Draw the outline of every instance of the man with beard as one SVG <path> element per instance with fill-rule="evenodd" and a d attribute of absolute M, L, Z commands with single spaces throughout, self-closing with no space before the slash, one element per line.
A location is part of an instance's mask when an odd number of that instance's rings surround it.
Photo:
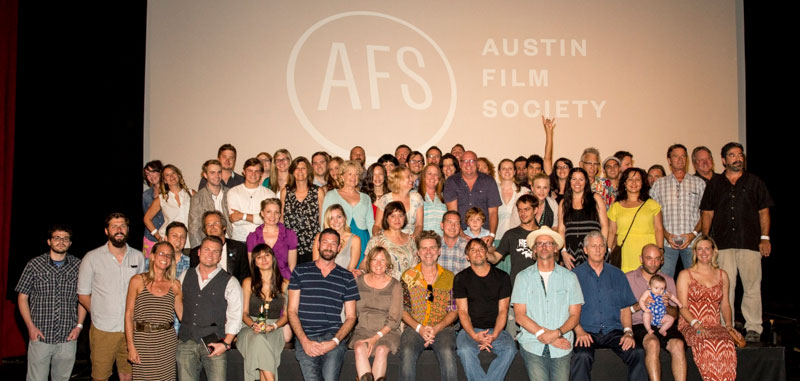
<path fill-rule="evenodd" d="M 427 162 L 430 164 L 434 164 L 438 166 L 441 160 L 442 156 L 442 151 L 436 146 L 432 146 L 430 147 L 429 147 L 425 154 Z"/>
<path fill-rule="evenodd" d="M 414 151 L 408 156 L 407 166 L 411 172 L 411 176 L 414 182 L 413 190 L 419 189 L 419 184 L 421 180 L 420 176 L 423 168 L 425 164 L 425 160 L 421 152 Z"/>
<path fill-rule="evenodd" d="M 406 166 L 407 160 L 411 152 L 411 150 L 409 146 L 405 144 L 401 144 L 396 148 L 395 153 L 395 157 L 398 161 L 399 162 L 399 166 Z"/>
<path fill-rule="evenodd" d="M 18 293 L 18 304 L 21 316 L 27 327 L 29 335 L 27 380 L 47 380 L 49 375 L 52 380 L 69 380 L 74 363 L 77 346 L 77 339 L 82 329 L 86 311 L 78 302 L 77 293 L 77 283 L 78 271 L 81 260 L 67 253 L 71 243 L 72 230 L 62 225 L 55 225 L 50 230 L 47 242 L 50 248 L 49 252 L 31 259 L 25 267 L 15 289 Z"/>
<path fill-rule="evenodd" d="M 111 376 L 114 363 L 116 363 L 120 381 L 132 380 L 132 369 L 128 359 L 127 345 L 124 330 L 124 313 L 129 281 L 132 276 L 145 271 L 143 254 L 127 245 L 129 220 L 123 213 L 113 213 L 105 219 L 106 226 L 105 231 L 109 241 L 102 246 L 87 253 L 82 260 L 79 273 L 77 291 L 79 302 L 92 316 L 92 325 L 90 329 L 90 353 L 92 365 L 92 379 L 97 380 L 105 380 Z"/>
<path fill-rule="evenodd" d="M 683 336 L 677 329 L 677 324 L 673 324 L 667 331 L 667 336 L 662 335 L 656 330 L 649 335 L 643 324 L 642 312 L 638 302 L 631 305 L 633 332 L 636 345 L 645 349 L 645 364 L 650 380 L 661 380 L 660 353 L 661 348 L 665 348 L 671 354 L 673 379 L 680 381 L 686 380 L 687 370 Z M 673 295 L 678 295 L 673 278 L 659 270 L 664 262 L 664 257 L 657 245 L 649 244 L 642 249 L 640 259 L 642 264 L 639 268 L 626 273 L 629 284 L 634 295 L 640 295 L 649 288 L 649 282 L 651 277 L 656 274 L 662 276 L 666 281 L 666 291 Z M 667 313 L 678 319 L 678 311 L 673 304 L 667 307 Z M 664 294 L 664 301 L 668 300 L 668 296 Z"/>
<path fill-rule="evenodd" d="M 503 380 L 516 353 L 514 339 L 503 329 L 506 324 L 511 292 L 511 284 L 509 276 L 504 272 L 490 265 L 487 259 L 487 243 L 475 237 L 469 241 L 466 247 L 466 254 L 471 265 L 456 275 L 454 279 L 453 292 L 462 329 L 457 336 L 457 351 L 468 380 Z M 488 371 L 484 371 L 478 358 L 479 353 L 484 350 L 497 355 L 489 367 Z"/>
<path fill-rule="evenodd" d="M 534 250 L 537 259 L 536 264 L 527 268 L 518 274 L 512 293 L 511 302 L 514 306 L 517 321 L 523 329 L 518 339 L 521 349 L 522 355 L 530 380 L 568 380 L 573 337 L 573 329 L 579 322 L 583 297 L 580 285 L 575 274 L 555 263 L 556 254 L 564 242 L 564 238 L 546 226 L 529 234 L 525 245 Z"/>
<path fill-rule="evenodd" d="M 230 144 L 224 144 L 218 148 L 218 160 L 221 164 L 222 169 L 221 176 L 221 183 L 227 188 L 232 188 L 245 182 L 245 178 L 241 175 L 235 173 L 234 169 L 236 162 L 237 152 L 235 147 Z M 205 189 L 207 180 L 204 176 L 199 183 L 198 189 Z"/>
<path fill-rule="evenodd" d="M 681 144 L 673 144 L 668 148 L 667 157 L 671 174 L 656 181 L 650 191 L 651 196 L 662 208 L 665 241 L 664 263 L 663 272 L 670 277 L 674 277 L 677 262 L 680 257 L 684 270 L 692 266 L 692 254 L 691 245 L 701 227 L 701 213 L 699 207 L 707 184 L 696 176 L 687 175 L 687 149 Z"/>
<path fill-rule="evenodd" d="M 199 263 L 183 274 L 179 279 L 182 285 L 184 309 L 182 323 L 178 333 L 177 353 L 178 375 L 179 380 L 199 380 L 201 365 L 209 381 L 222 381 L 226 379 L 227 352 L 241 327 L 242 319 L 242 290 L 238 281 L 218 266 L 221 259 L 222 243 L 217 236 L 207 236 L 202 241 L 199 250 Z"/>
<path fill-rule="evenodd" d="M 202 216 L 207 211 L 214 210 L 226 212 L 228 209 L 226 194 L 229 189 L 221 183 L 222 169 L 220 161 L 212 159 L 205 162 L 202 167 L 202 177 L 207 180 L 207 184 L 205 188 L 200 188 L 196 194 L 191 198 L 188 223 L 189 227 L 189 238 L 191 247 L 199 246 L 203 236 L 203 231 Z"/>
<path fill-rule="evenodd" d="M 232 240 L 226 240 L 226 230 L 227 226 L 222 214 L 218 211 L 214 210 L 205 212 L 202 219 L 204 228 L 204 233 L 206 237 L 213 236 L 219 238 L 222 244 L 221 253 L 221 259 L 218 266 L 234 277 L 240 282 L 250 276 L 250 268 L 246 244 Z M 201 246 L 197 246 L 192 249 L 189 254 L 190 266 L 194 267 L 200 263 L 199 251 Z"/>
<path fill-rule="evenodd" d="M 745 339 L 749 342 L 759 342 L 762 330 L 762 311 L 760 286 L 762 277 L 761 257 L 769 257 L 771 250 L 769 233 L 770 227 L 770 208 L 773 202 L 765 185 L 759 178 L 744 171 L 744 157 L 742 144 L 732 142 L 724 145 L 721 152 L 725 171 L 708 183 L 701 202 L 703 233 L 712 236 L 719 248 L 718 266 L 728 274 L 730 305 L 734 305 L 737 271 L 741 277 L 744 293 L 741 307 L 747 333 Z"/>
<path fill-rule="evenodd" d="M 333 262 L 339 250 L 340 237 L 336 230 L 328 228 L 319 233 L 319 247 L 320 257 L 316 261 L 299 264 L 293 271 L 289 285 L 288 310 L 288 318 L 295 335 L 295 353 L 305 380 L 338 380 L 344 355 L 346 351 L 346 339 L 356 323 L 356 302 L 359 298 L 358 288 L 352 273 Z M 341 313 L 344 309 L 345 321 L 341 321 Z"/>
<path fill-rule="evenodd" d="M 603 170 L 605 174 L 607 181 L 609 181 L 611 189 L 611 193 L 615 200 L 620 185 L 619 182 L 622 173 L 621 168 L 621 160 L 614 156 L 606 158 L 603 162 Z"/>
<path fill-rule="evenodd" d="M 531 249 L 527 243 L 527 237 L 535 230 L 539 228 L 534 220 L 535 215 L 535 211 L 538 205 L 538 200 L 533 196 L 529 194 L 524 194 L 517 199 L 516 204 L 520 220 L 520 225 L 507 231 L 503 236 L 497 249 L 490 247 L 487 255 L 487 259 L 490 263 L 495 264 L 499 263 L 506 256 L 511 255 L 510 262 L 510 268 L 511 284 L 513 288 L 517 274 L 524 270 L 535 263 L 536 259 Z M 512 337 L 516 337 L 518 329 L 513 308 L 511 308 L 508 315 L 508 322 L 506 329 Z"/>
<path fill-rule="evenodd" d="M 514 160 L 515 174 L 515 180 L 518 185 L 523 186 L 527 186 L 528 182 L 527 169 L 527 159 L 523 156 L 519 156 Z"/>

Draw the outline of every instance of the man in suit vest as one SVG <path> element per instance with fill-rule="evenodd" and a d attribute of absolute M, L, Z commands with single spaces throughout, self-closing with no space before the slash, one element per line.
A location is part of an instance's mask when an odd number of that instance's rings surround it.
<path fill-rule="evenodd" d="M 221 253 L 221 259 L 219 265 L 223 270 L 237 279 L 241 283 L 246 277 L 250 276 L 250 269 L 246 245 L 240 242 L 233 240 L 226 240 L 226 234 L 227 224 L 222 213 L 215 210 L 204 212 L 203 219 L 204 232 L 207 237 L 213 236 L 219 238 L 222 244 Z M 199 254 L 202 244 L 192 249 L 190 253 L 190 266 L 195 267 L 201 262 Z"/>
<path fill-rule="evenodd" d="M 198 251 L 199 263 L 184 273 L 179 279 L 182 284 L 184 307 L 182 323 L 178 333 L 177 359 L 178 367 L 178 376 L 180 380 L 199 380 L 201 365 L 209 381 L 226 380 L 226 354 L 241 326 L 242 308 L 242 290 L 237 280 L 218 265 L 221 258 L 223 244 L 219 237 L 210 235 L 203 239 Z"/>

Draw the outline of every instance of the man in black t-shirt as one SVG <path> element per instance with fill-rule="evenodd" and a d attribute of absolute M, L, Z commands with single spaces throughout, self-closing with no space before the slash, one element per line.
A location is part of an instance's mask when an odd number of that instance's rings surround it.
<path fill-rule="evenodd" d="M 535 212 L 538 205 L 538 199 L 530 194 L 524 194 L 517 199 L 516 205 L 521 223 L 516 227 L 506 231 L 503 235 L 498 248 L 490 247 L 487 255 L 487 259 L 490 263 L 497 264 L 506 256 L 510 256 L 510 270 L 511 284 L 513 289 L 514 281 L 518 273 L 535 263 L 536 259 L 533 252 L 527 245 L 527 238 L 530 233 L 538 229 L 535 219 Z M 513 307 L 511 307 L 508 314 L 508 321 L 506 326 L 506 330 L 514 339 L 519 331 L 515 318 Z"/>
<path fill-rule="evenodd" d="M 454 281 L 453 295 L 456 300 L 459 318 L 462 328 L 457 338 L 458 355 L 469 380 L 503 380 L 508 369 L 516 353 L 516 349 L 513 338 L 503 329 L 506 323 L 511 292 L 511 281 L 507 274 L 491 266 L 487 260 L 488 249 L 486 243 L 480 239 L 476 238 L 469 241 L 466 246 L 466 253 L 471 266 L 456 274 Z M 486 350 L 494 353 L 498 356 L 492 362 L 487 372 L 483 371 L 478 356 L 481 350 Z"/>

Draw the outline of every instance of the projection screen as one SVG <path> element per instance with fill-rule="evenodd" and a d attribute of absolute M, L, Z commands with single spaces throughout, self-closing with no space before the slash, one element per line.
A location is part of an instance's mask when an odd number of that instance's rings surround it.
<path fill-rule="evenodd" d="M 729 141 L 742 141 L 744 134 L 744 73 L 741 1 L 523 1 L 254 1 L 170 0 L 148 2 L 145 101 L 145 160 L 158 159 L 181 167 L 190 187 L 196 187 L 203 161 L 215 157 L 219 145 L 232 142 L 238 149 L 237 172 L 248 157 L 286 147 L 295 157 L 321 150 L 346 158 L 352 145 L 364 146 L 370 163 L 402 142 L 421 152 L 435 144 L 446 152 L 457 142 L 498 164 L 499 159 L 544 152 L 543 115 L 556 118 L 554 157 L 566 156 L 576 162 L 584 147 L 596 146 L 604 158 L 622 149 L 633 152 L 636 165 L 666 164 L 666 146 L 679 141 L 691 149 L 702 144 L 712 148 L 720 171 L 718 149 Z"/>

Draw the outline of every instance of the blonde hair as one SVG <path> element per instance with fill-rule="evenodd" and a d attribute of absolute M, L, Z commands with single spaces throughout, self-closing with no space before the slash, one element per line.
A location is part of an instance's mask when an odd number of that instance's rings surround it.
<path fill-rule="evenodd" d="M 340 211 L 346 222 L 347 216 L 343 208 L 340 204 L 332 204 L 325 210 L 323 218 L 323 230 L 329 228 L 333 229 L 330 225 L 330 221 L 332 212 L 336 210 Z M 350 232 L 350 227 L 345 223 L 343 228 L 345 232 Z"/>
<path fill-rule="evenodd" d="M 465 221 L 469 222 L 468 221 L 472 218 L 478 216 L 479 217 L 484 221 L 486 220 L 486 216 L 482 209 L 477 207 L 473 207 L 469 209 L 468 209 L 465 214 Z"/>
<path fill-rule="evenodd" d="M 175 253 L 174 249 L 170 243 L 166 241 L 162 241 L 155 244 L 152 248 L 148 267 L 147 271 L 141 274 L 145 286 L 155 281 L 155 272 L 154 268 L 156 260 L 158 248 L 163 245 L 165 245 L 171 250 L 170 263 L 164 274 L 165 279 L 171 281 L 176 278 L 176 262 L 174 258 Z"/>
<path fill-rule="evenodd" d="M 162 179 L 159 184 L 160 190 L 161 195 L 164 200 L 168 199 L 169 190 L 167 186 L 165 186 L 164 175 L 164 170 L 170 169 L 174 171 L 177 175 L 179 179 L 179 186 L 184 190 L 191 195 L 190 191 L 186 185 L 181 170 L 172 164 L 167 164 L 169 165 L 165 165 L 161 172 Z"/>
<path fill-rule="evenodd" d="M 277 168 L 276 161 L 278 156 L 282 154 L 288 156 L 288 162 L 291 163 L 293 159 L 290 152 L 286 149 L 280 149 L 275 152 L 273 156 L 272 155 L 273 162 L 270 168 L 270 189 L 274 192 L 279 193 L 280 189 L 278 183 Z"/>
<path fill-rule="evenodd" d="M 394 168 L 391 172 L 387 174 L 387 179 L 386 179 L 388 187 L 392 192 L 399 192 L 400 188 L 400 183 L 404 175 L 407 176 L 411 173 L 409 168 L 401 166 L 397 166 L 399 167 Z"/>
<path fill-rule="evenodd" d="M 381 246 L 375 246 L 370 250 L 365 259 L 364 265 L 364 269 L 366 273 L 371 272 L 370 265 L 375 256 L 379 254 L 383 254 L 386 261 L 386 273 L 388 274 L 393 270 L 394 266 L 393 262 L 388 252 L 388 250 Z"/>
<path fill-rule="evenodd" d="M 357 161 L 347 160 L 340 164 L 338 177 L 337 180 L 337 188 L 341 189 L 344 185 L 344 175 L 348 169 L 352 168 L 356 170 L 357 177 L 360 178 L 363 171 L 363 167 Z M 356 185 L 356 190 L 358 190 L 358 185 Z"/>
<path fill-rule="evenodd" d="M 718 247 L 715 241 L 710 237 L 704 234 L 700 234 L 695 240 L 692 246 L 692 267 L 697 263 L 697 248 L 700 242 L 707 241 L 711 243 L 712 252 L 713 252 L 711 264 L 713 268 L 718 268 L 718 258 L 719 254 Z"/>

